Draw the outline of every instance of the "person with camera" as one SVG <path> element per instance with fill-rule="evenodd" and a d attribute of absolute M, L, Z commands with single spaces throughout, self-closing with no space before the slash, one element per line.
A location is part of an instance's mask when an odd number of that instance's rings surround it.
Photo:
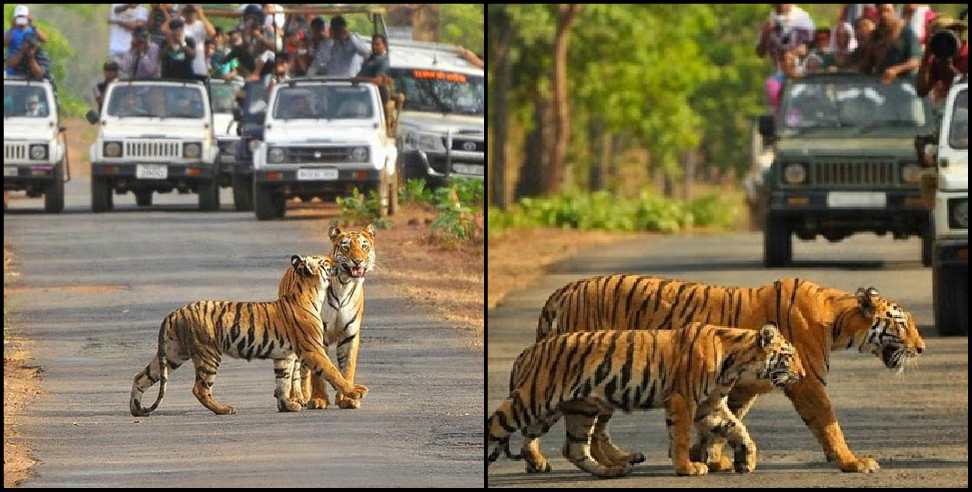
<path fill-rule="evenodd" d="M 43 49 L 39 46 L 40 42 L 36 35 L 32 33 L 24 37 L 20 45 L 20 49 L 7 59 L 7 73 L 11 75 L 20 75 L 36 79 L 40 79 L 45 78 L 53 82 L 49 69 L 50 67 L 50 61 Z"/>
<path fill-rule="evenodd" d="M 94 96 L 98 109 L 99 113 L 102 112 L 103 100 L 108 85 L 113 81 L 117 80 L 120 69 L 118 63 L 108 60 L 103 66 L 104 80 L 97 83 L 94 89 Z"/>
<path fill-rule="evenodd" d="M 121 57 L 117 65 L 123 78 L 132 79 L 156 79 L 160 77 L 160 48 L 149 40 L 149 33 L 147 28 L 139 25 L 132 33 L 130 50 Z"/>
<path fill-rule="evenodd" d="M 756 50 L 757 55 L 761 57 L 769 56 L 775 67 L 775 72 L 767 78 L 765 86 L 768 100 L 772 108 L 776 108 L 779 103 L 780 92 L 787 73 L 794 74 L 794 67 L 800 66 L 799 59 L 806 54 L 805 50 L 808 44 L 812 42 L 815 30 L 813 22 L 807 12 L 793 4 L 774 4 L 774 10 L 770 13 L 769 18 L 761 30 Z M 803 51 L 802 55 L 797 51 Z"/>
<path fill-rule="evenodd" d="M 145 26 L 149 17 L 148 9 L 137 4 L 111 4 L 108 21 L 109 27 L 109 58 L 120 63 L 121 59 L 130 50 L 132 33 L 137 27 Z"/>
<path fill-rule="evenodd" d="M 183 28 L 184 37 L 193 39 L 193 43 L 196 47 L 195 54 L 192 64 L 193 73 L 198 77 L 205 77 L 207 74 L 207 68 L 204 50 L 204 44 L 207 39 L 214 38 L 216 33 L 214 27 L 207 17 L 201 5 L 197 6 L 193 4 L 187 4 L 182 8 Z"/>
<path fill-rule="evenodd" d="M 913 30 L 904 21 L 898 17 L 893 4 L 877 4 L 880 19 L 863 52 L 863 57 L 860 69 L 864 73 L 879 75 L 883 84 L 889 84 L 899 77 L 913 75 L 919 67 L 922 54 L 921 45 Z"/>
<path fill-rule="evenodd" d="M 323 41 L 315 55 L 315 59 L 308 71 L 308 75 L 323 75 L 335 77 L 353 77 L 360 71 L 364 58 L 371 55 L 371 48 L 364 42 L 352 34 L 347 28 L 346 20 L 341 16 L 336 16 L 331 19 L 330 26 L 330 33 L 331 37 Z"/>
<path fill-rule="evenodd" d="M 927 48 L 922 58 L 917 77 L 916 90 L 919 96 L 923 97 L 930 94 L 930 99 L 934 107 L 938 108 L 942 105 L 953 82 L 957 76 L 968 74 L 968 45 L 967 40 L 963 41 L 960 36 L 968 29 L 964 22 L 950 18 L 940 17 L 929 26 L 930 37 L 927 44 Z"/>
<path fill-rule="evenodd" d="M 11 20 L 11 28 L 6 31 L 4 35 L 4 44 L 7 48 L 7 57 L 9 58 L 19 51 L 24 40 L 28 36 L 36 36 L 37 40 L 42 43 L 46 42 L 47 38 L 37 27 L 33 25 L 32 19 L 27 6 L 21 5 L 14 8 L 14 16 Z M 12 69 L 8 69 L 7 72 L 10 76 L 15 73 Z"/>
<path fill-rule="evenodd" d="M 166 43 L 161 50 L 161 77 L 168 79 L 197 79 L 193 69 L 193 62 L 195 58 L 197 49 L 194 38 L 185 36 L 183 20 L 179 18 L 173 18 L 165 28 L 167 39 Z M 203 46 L 199 46 L 200 51 L 205 48 Z"/>
<path fill-rule="evenodd" d="M 274 74 L 275 57 L 272 37 L 265 35 L 263 27 L 264 21 L 263 9 L 258 4 L 249 4 L 244 7 L 243 14 L 243 20 L 235 32 L 239 33 L 231 36 L 231 48 L 225 60 L 239 60 L 239 73 L 247 80 L 259 80 L 263 79 L 268 82 Z"/>

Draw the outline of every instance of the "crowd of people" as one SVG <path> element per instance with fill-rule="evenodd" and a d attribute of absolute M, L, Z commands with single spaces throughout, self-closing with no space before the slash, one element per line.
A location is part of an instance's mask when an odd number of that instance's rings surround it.
<path fill-rule="evenodd" d="M 848 4 L 842 10 L 832 29 L 817 29 L 810 15 L 795 4 L 774 4 L 768 20 L 762 26 L 756 49 L 758 56 L 771 58 L 776 70 L 767 80 L 765 86 L 768 102 L 775 109 L 779 105 L 783 81 L 788 78 L 799 78 L 809 73 L 824 71 L 857 71 L 878 77 L 887 84 L 901 77 L 916 77 L 916 90 L 922 96 L 931 94 L 933 103 L 941 103 L 956 75 L 968 74 L 968 44 L 961 37 L 967 27 L 965 21 L 940 16 L 925 4 L 904 4 L 900 15 L 893 4 Z"/>

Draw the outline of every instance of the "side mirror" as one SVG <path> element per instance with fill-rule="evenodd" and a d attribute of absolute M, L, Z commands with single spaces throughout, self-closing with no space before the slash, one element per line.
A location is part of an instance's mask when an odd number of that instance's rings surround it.
<path fill-rule="evenodd" d="M 775 135 L 775 121 L 773 115 L 762 115 L 758 117 L 758 130 L 761 135 L 766 139 L 772 139 Z"/>
<path fill-rule="evenodd" d="M 936 166 L 937 150 L 937 140 L 936 135 L 932 134 L 927 135 L 917 135 L 914 140 L 914 144 L 920 166 L 927 168 L 932 168 Z"/>
<path fill-rule="evenodd" d="M 59 126 L 58 129 L 59 133 L 62 133 L 66 131 L 66 127 L 64 126 Z"/>
<path fill-rule="evenodd" d="M 99 113 L 93 110 L 89 110 L 85 115 L 86 120 L 91 124 L 96 124 L 99 118 Z"/>

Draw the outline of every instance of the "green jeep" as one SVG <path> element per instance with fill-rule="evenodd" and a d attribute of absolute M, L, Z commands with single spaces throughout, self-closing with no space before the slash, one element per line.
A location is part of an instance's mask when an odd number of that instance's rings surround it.
<path fill-rule="evenodd" d="M 766 267 L 784 267 L 792 261 L 792 235 L 809 241 L 820 235 L 835 243 L 857 232 L 891 233 L 896 240 L 923 234 L 929 221 L 929 213 L 921 198 L 919 186 L 921 172 L 914 149 L 914 136 L 929 132 L 933 124 L 928 103 L 917 96 L 912 82 L 901 79 L 885 86 L 875 77 L 854 73 L 821 73 L 787 81 L 777 115 L 759 117 L 760 133 L 774 144 L 775 156 L 766 180 L 769 198 L 764 231 L 764 263 Z"/>

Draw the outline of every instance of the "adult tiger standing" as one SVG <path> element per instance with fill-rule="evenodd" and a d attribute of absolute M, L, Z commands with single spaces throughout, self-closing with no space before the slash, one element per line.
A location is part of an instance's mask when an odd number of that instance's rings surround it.
<path fill-rule="evenodd" d="M 213 398 L 212 389 L 222 355 L 245 359 L 273 359 L 276 378 L 275 395 L 279 411 L 299 411 L 302 407 L 289 400 L 291 380 L 289 371 L 294 357 L 313 370 L 315 379 L 324 378 L 349 398 L 360 399 L 367 393 L 367 387 L 355 385 L 343 377 L 329 360 L 320 341 L 320 309 L 324 301 L 334 264 L 330 257 L 301 257 L 296 255 L 290 258 L 295 279 L 292 291 L 273 302 L 198 301 L 179 308 L 165 317 L 160 328 L 157 354 L 145 369 L 134 377 L 129 408 L 133 416 L 145 416 L 156 409 L 164 396 L 169 370 L 174 371 L 187 360 L 192 359 L 196 370 L 196 381 L 192 392 L 202 404 L 216 414 L 233 414 L 236 410 L 232 406 L 221 404 Z M 159 395 L 153 405 L 147 409 L 140 406 L 143 392 L 160 381 Z"/>
<path fill-rule="evenodd" d="M 836 461 L 841 471 L 870 473 L 879 469 L 878 462 L 869 457 L 859 458 L 848 448 L 826 389 L 830 351 L 853 348 L 879 356 L 888 368 L 902 370 L 905 364 L 923 352 L 925 345 L 911 315 L 892 301 L 882 297 L 875 288 L 858 289 L 855 295 L 796 278 L 785 278 L 757 288 L 724 287 L 646 276 L 617 274 L 574 281 L 554 292 L 547 300 L 538 320 L 537 340 L 567 332 L 596 330 L 671 329 L 696 321 L 732 327 L 754 327 L 775 322 L 801 355 L 808 377 L 786 389 L 785 393 L 822 446 L 828 461 Z M 606 428 L 611 415 L 598 418 L 591 449 L 599 462 L 636 462 L 644 459 L 641 454 L 623 451 L 612 444 Z M 729 407 L 741 421 L 760 394 L 770 389 L 738 384 L 729 395 Z M 721 454 L 721 446 L 711 447 L 706 451 L 695 445 L 692 456 L 708 455 L 710 470 L 725 470 L 732 464 Z"/>
<path fill-rule="evenodd" d="M 360 343 L 360 327 L 362 322 L 364 306 L 364 276 L 375 266 L 375 227 L 370 224 L 360 231 L 343 231 L 333 223 L 327 231 L 333 247 L 332 256 L 337 264 L 327 291 L 326 301 L 321 310 L 321 319 L 323 323 L 323 343 L 325 350 L 336 343 L 337 358 L 343 377 L 353 383 L 355 375 Z M 291 399 L 312 408 L 323 409 L 329 405 L 326 387 L 321 380 L 311 378 L 307 370 L 301 370 L 300 362 L 295 360 L 291 373 L 295 379 L 300 373 L 300 379 L 294 382 Z M 281 280 L 278 289 L 278 295 L 282 296 L 290 292 L 297 283 L 293 271 L 288 271 Z M 344 409 L 358 409 L 361 401 L 339 394 L 335 397 L 337 405 Z"/>
<path fill-rule="evenodd" d="M 510 380 L 510 393 L 486 422 L 488 463 L 497 459 L 501 451 L 513 459 L 525 458 L 532 467 L 543 466 L 534 453 L 532 443 L 548 430 L 561 416 L 565 416 L 567 439 L 563 452 L 567 459 L 583 470 L 602 477 L 623 476 L 631 470 L 631 462 L 599 463 L 588 453 L 592 430 L 600 415 L 618 409 L 627 411 L 665 407 L 673 462 L 678 475 L 702 475 L 709 471 L 705 463 L 689 459 L 690 429 L 714 429 L 714 434 L 731 442 L 735 453 L 735 469 L 739 472 L 753 472 L 756 466 L 756 447 L 742 423 L 726 407 L 726 397 L 737 382 L 747 381 L 783 387 L 805 376 L 799 357 L 793 346 L 782 337 L 775 326 L 768 324 L 757 330 L 728 328 L 692 322 L 682 329 L 663 331 L 630 330 L 569 333 L 548 338 L 523 351 L 514 363 Z M 521 457 L 509 452 L 509 435 L 519 430 L 526 436 Z"/>

